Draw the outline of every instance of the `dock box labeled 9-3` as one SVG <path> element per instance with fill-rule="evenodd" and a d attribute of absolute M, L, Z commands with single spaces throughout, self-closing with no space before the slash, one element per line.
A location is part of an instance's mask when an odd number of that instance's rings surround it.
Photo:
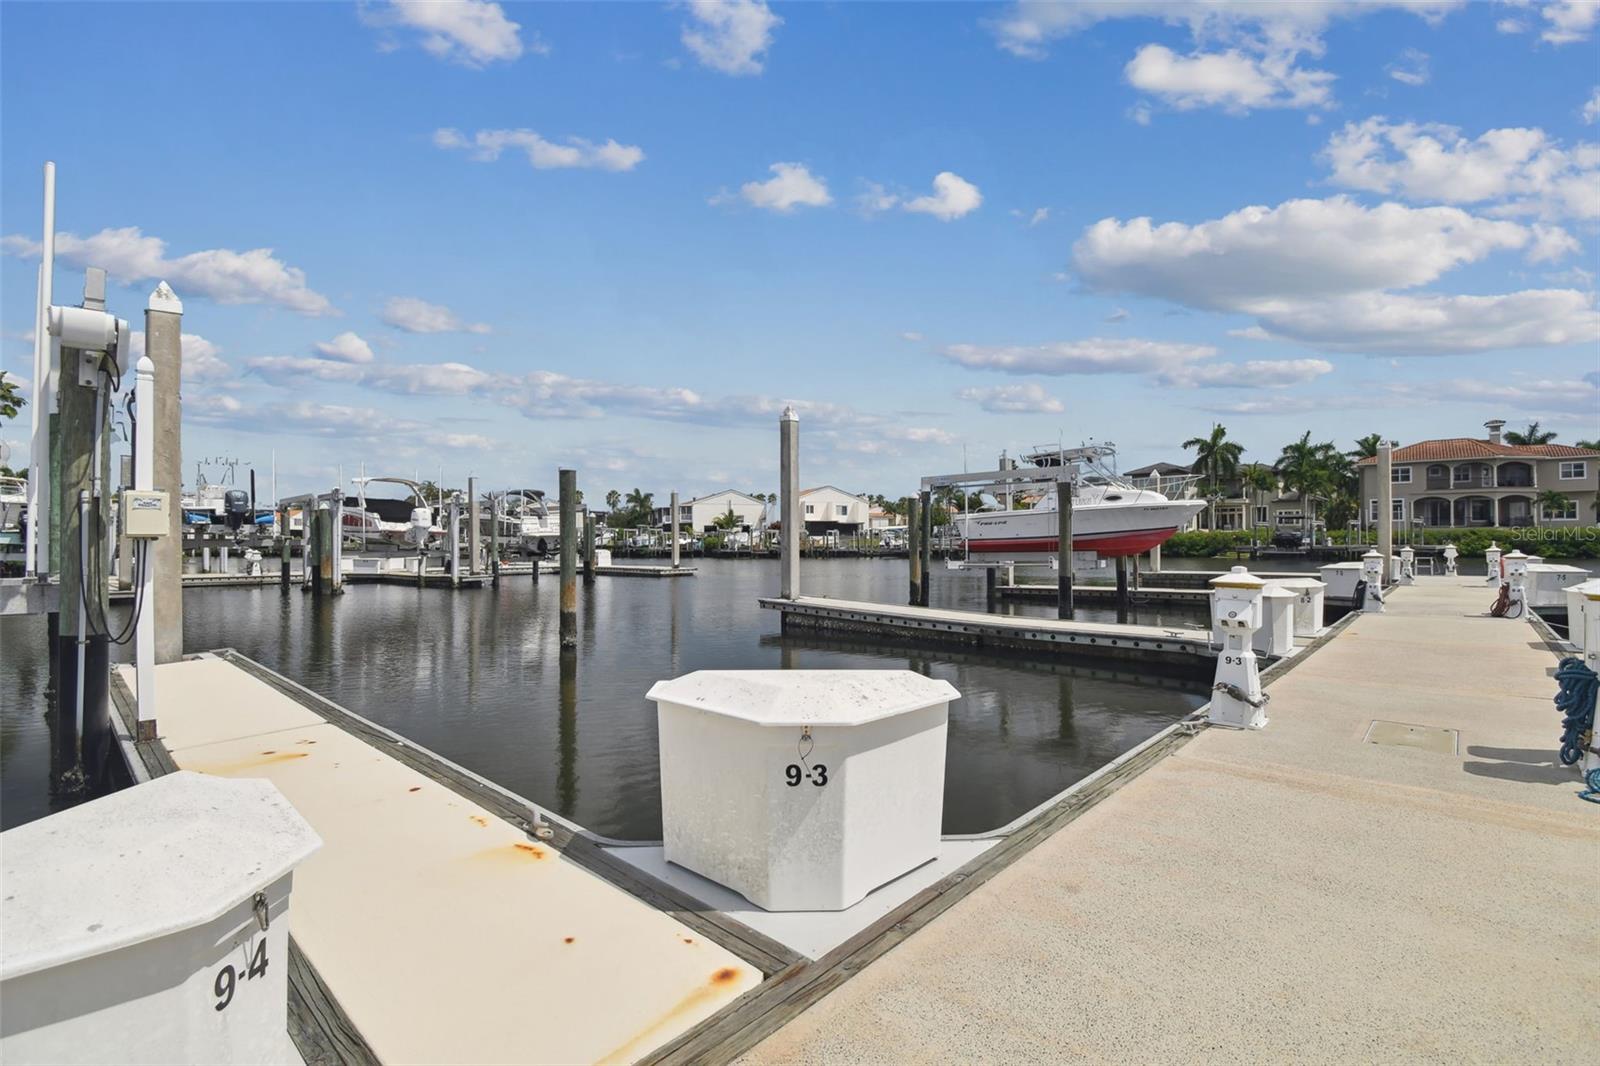
<path fill-rule="evenodd" d="M 126 536 L 134 538 L 149 538 L 165 536 L 169 533 L 169 505 L 167 492 L 151 490 L 125 490 L 122 494 L 121 528 Z"/>

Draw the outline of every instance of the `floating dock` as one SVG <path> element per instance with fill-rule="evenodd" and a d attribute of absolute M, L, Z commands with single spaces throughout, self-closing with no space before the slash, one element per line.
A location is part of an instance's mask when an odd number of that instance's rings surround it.
<path fill-rule="evenodd" d="M 1210 629 L 1102 623 L 1010 616 L 803 596 L 792 600 L 772 597 L 759 599 L 762 607 L 780 612 L 784 630 L 800 629 L 834 633 L 867 633 L 886 638 L 961 644 L 1052 656 L 1136 659 L 1147 665 L 1159 664 L 1197 672 L 1211 672 L 1217 653 L 1212 646 Z"/>
<path fill-rule="evenodd" d="M 265 777 L 274 783 L 322 838 L 324 847 L 296 871 L 291 909 L 291 1030 L 307 1062 L 629 1062 L 649 1053 L 761 983 L 764 969 L 705 935 L 706 921 L 684 909 L 682 921 L 597 872 L 588 860 L 599 850 L 525 802 L 247 661 L 209 654 L 155 668 L 160 694 L 159 743 L 138 745 L 130 760 L 141 775 L 183 769 L 227 777 Z M 116 687 L 124 704 L 130 676 L 123 667 Z M 740 932 L 727 922 L 718 939 L 728 943 Z M 536 832 L 540 820 L 551 828 L 549 840 Z M 764 961 L 759 947 L 744 953 Z"/>
<path fill-rule="evenodd" d="M 1262 732 L 1206 729 L 1077 819 L 1067 822 L 848 982 L 758 1012 L 751 1003 L 743 1030 L 724 1026 L 722 1047 L 763 1039 L 740 1062 L 1035 1061 L 1043 1049 L 1086 1061 L 1258 1060 L 1263 1061 L 1551 1061 L 1583 1058 L 1600 1028 L 1600 939 L 1594 927 L 1594 871 L 1600 868 L 1600 816 L 1579 798 L 1576 771 L 1554 764 L 1560 718 L 1553 706 L 1555 653 L 1528 623 L 1485 616 L 1491 593 L 1480 580 L 1421 576 L 1415 585 L 1391 590 L 1386 613 L 1353 615 L 1316 651 L 1267 676 L 1270 721 Z"/>

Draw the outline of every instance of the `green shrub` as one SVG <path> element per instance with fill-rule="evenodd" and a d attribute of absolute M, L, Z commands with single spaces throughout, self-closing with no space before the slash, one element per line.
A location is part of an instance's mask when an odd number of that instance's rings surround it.
<path fill-rule="evenodd" d="M 1420 543 L 1431 545 L 1455 544 L 1462 557 L 1482 558 L 1492 542 L 1505 551 L 1516 549 L 1551 560 L 1600 557 L 1600 526 L 1538 528 L 1530 527 L 1434 528 L 1420 530 Z M 1341 544 L 1353 542 L 1349 530 L 1337 530 L 1332 533 L 1333 542 Z M 1373 530 L 1367 530 L 1354 536 L 1355 542 L 1366 543 L 1376 542 Z M 1407 542 L 1407 536 L 1399 536 L 1396 541 L 1397 547 Z"/>
<path fill-rule="evenodd" d="M 1177 533 L 1161 545 L 1163 555 L 1174 557 L 1208 557 L 1241 547 L 1249 547 L 1251 543 L 1251 531 L 1239 530 L 1217 531 L 1197 530 Z"/>

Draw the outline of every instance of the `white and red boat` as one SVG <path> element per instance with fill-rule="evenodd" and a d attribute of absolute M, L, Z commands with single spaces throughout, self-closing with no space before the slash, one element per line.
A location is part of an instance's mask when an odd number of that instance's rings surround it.
<path fill-rule="evenodd" d="M 1162 543 L 1181 530 L 1207 505 L 1205 499 L 1177 499 L 1111 472 L 1107 464 L 1115 452 L 1107 445 L 1063 450 L 1041 450 L 1024 457 L 1024 461 L 1040 467 L 1075 465 L 1080 469 L 1072 497 L 1072 550 L 1109 558 L 1141 554 Z M 976 511 L 958 520 L 970 559 L 1015 562 L 1044 562 L 1055 558 L 1058 550 L 1058 505 L 1055 485 L 1039 488 L 1040 495 L 1028 508 Z"/>

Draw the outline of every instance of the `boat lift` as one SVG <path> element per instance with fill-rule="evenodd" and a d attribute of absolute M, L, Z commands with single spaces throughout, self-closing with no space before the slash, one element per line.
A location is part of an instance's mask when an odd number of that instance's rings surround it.
<path fill-rule="evenodd" d="M 1048 565 L 1057 573 L 1058 618 L 1073 618 L 1072 515 L 1072 501 L 1084 467 L 1105 454 L 1105 445 L 1073 449 L 1060 449 L 1053 453 L 1056 463 L 1029 467 L 1012 467 L 1003 455 L 1001 469 L 926 476 L 920 480 L 920 529 L 914 523 L 908 531 L 913 541 L 911 545 L 913 584 L 920 585 L 918 599 L 924 607 L 928 601 L 928 573 L 931 567 L 932 495 L 936 489 L 951 488 L 989 493 L 1009 499 L 1014 488 L 1043 485 L 1056 488 L 1058 503 L 1058 552 Z M 963 529 L 963 559 L 946 561 L 949 569 L 984 569 L 987 575 L 988 599 L 992 604 L 996 598 L 997 568 L 1013 569 L 1018 563 L 1007 560 L 972 562 Z"/>

